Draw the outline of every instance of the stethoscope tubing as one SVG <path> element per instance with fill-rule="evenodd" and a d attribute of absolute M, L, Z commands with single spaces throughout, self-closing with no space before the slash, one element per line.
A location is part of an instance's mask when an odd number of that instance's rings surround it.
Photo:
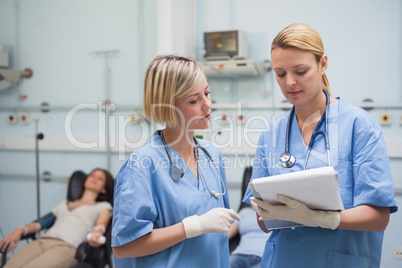
<path fill-rule="evenodd" d="M 218 197 L 226 194 L 226 187 L 219 169 L 212 157 L 206 149 L 206 148 L 199 144 L 199 142 L 197 138 L 193 137 L 195 145 L 193 149 L 194 155 L 196 159 L 197 166 L 200 171 L 202 177 L 205 184 L 208 190 L 213 196 Z M 209 161 L 213 164 L 215 169 L 219 176 L 224 189 L 223 193 L 217 193 L 213 190 L 211 191 L 207 182 L 204 176 L 201 168 L 199 164 L 198 151 L 198 149 L 201 149 L 206 154 L 209 159 Z M 174 164 L 173 159 L 163 135 L 163 130 L 160 130 L 159 133 L 160 136 L 165 149 L 171 164 L 170 175 L 173 181 L 177 181 L 183 177 L 184 173 L 183 169 L 178 166 Z"/>
<path fill-rule="evenodd" d="M 326 107 L 324 113 L 319 121 L 316 126 L 314 130 L 307 148 L 307 153 L 303 169 L 305 170 L 307 168 L 307 164 L 311 150 L 314 144 L 315 139 L 319 135 L 323 135 L 325 142 L 327 152 L 328 164 L 330 167 L 330 147 L 328 137 L 328 118 L 330 103 L 330 99 L 329 95 L 327 91 L 323 89 L 323 91 L 326 97 Z M 289 153 L 289 149 L 290 131 L 292 122 L 295 112 L 295 106 L 293 106 L 291 112 L 290 112 L 286 130 L 285 151 L 281 156 L 280 159 L 284 168 L 289 168 L 293 166 L 296 161 L 295 157 Z M 319 129 L 324 122 L 324 131 L 319 131 Z M 285 159 L 286 161 L 282 160 Z"/>
<path fill-rule="evenodd" d="M 194 136 L 195 143 L 194 152 L 195 158 L 196 156 L 197 165 L 200 171 L 202 177 L 205 183 L 208 190 L 213 196 L 218 197 L 226 194 L 226 189 L 225 184 L 224 182 L 218 166 L 216 164 L 212 157 L 209 153 L 205 148 L 206 147 L 201 146 L 196 138 Z M 224 190 L 223 193 L 217 193 L 213 190 L 211 191 L 207 182 L 204 176 L 201 168 L 199 164 L 198 153 L 198 149 L 199 149 L 203 150 L 210 160 L 210 161 L 214 166 L 214 168 L 220 177 L 221 185 L 223 185 Z"/>

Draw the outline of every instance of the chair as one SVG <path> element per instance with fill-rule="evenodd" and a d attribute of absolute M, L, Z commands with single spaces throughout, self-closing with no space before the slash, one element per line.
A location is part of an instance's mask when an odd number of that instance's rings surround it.
<path fill-rule="evenodd" d="M 88 242 L 81 243 L 77 249 L 75 257 L 78 261 L 77 268 L 103 268 L 107 265 L 112 268 L 112 264 L 111 235 L 111 219 L 105 232 L 106 239 L 106 243 L 98 248 L 94 248 L 89 246 Z M 88 175 L 81 171 L 75 171 L 71 176 L 69 182 L 67 194 L 67 201 L 73 201 L 79 199 L 83 193 L 83 183 L 87 176 Z M 21 236 L 21 240 L 26 239 L 28 242 L 37 238 L 37 234 L 33 233 L 25 236 Z M 4 266 L 7 258 L 6 249 L 5 252 L 1 252 L 2 256 L 2 260 L 0 268 Z"/>
<path fill-rule="evenodd" d="M 243 175 L 241 193 L 241 200 L 243 199 L 243 195 L 244 196 L 248 186 L 249 182 L 251 178 L 252 172 L 252 166 L 247 166 L 244 171 Z M 240 241 L 240 235 L 238 232 L 238 234 L 229 240 L 229 251 L 230 253 L 236 248 Z M 239 207 L 237 211 L 239 211 L 243 208 L 249 205 L 241 201 Z"/>
<path fill-rule="evenodd" d="M 1 268 L 6 264 L 7 258 L 7 251 L 8 247 L 3 251 L 1 253 L 1 259 L 0 268 Z M 21 240 L 27 240 L 28 242 L 36 239 L 36 233 L 30 233 L 32 234 L 23 235 L 21 236 Z"/>
<path fill-rule="evenodd" d="M 111 236 L 111 232 L 112 218 L 109 222 L 105 232 L 106 242 L 101 247 L 95 248 L 90 246 L 86 241 L 80 244 L 77 249 L 75 257 L 78 261 L 77 268 L 103 268 L 107 265 L 112 268 L 112 261 Z M 69 187 L 67 199 L 70 201 L 78 200 L 82 195 L 83 191 L 83 181 L 86 179 L 87 175 L 81 171 L 77 171 L 73 173 L 73 174 L 69 182 Z M 109 200 L 110 202 L 113 200 Z"/>

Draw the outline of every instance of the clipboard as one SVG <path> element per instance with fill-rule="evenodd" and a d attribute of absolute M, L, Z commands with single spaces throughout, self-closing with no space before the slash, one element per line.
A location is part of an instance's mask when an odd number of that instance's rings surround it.
<path fill-rule="evenodd" d="M 330 166 L 312 169 L 283 174 L 255 179 L 250 182 L 250 187 L 255 197 L 261 199 L 265 202 L 272 205 L 278 205 L 282 204 L 277 199 L 277 195 L 281 194 L 297 200 L 305 204 L 308 208 L 318 210 L 332 210 L 336 211 L 345 209 L 340 195 L 337 172 Z M 288 221 L 276 220 L 263 221 L 268 229 L 277 229 L 304 226 L 300 224 Z"/>

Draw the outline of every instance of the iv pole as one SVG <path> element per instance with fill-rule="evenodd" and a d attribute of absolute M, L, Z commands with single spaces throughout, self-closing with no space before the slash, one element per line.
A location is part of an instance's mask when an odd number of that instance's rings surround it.
<path fill-rule="evenodd" d="M 40 218 L 40 180 L 39 161 L 39 140 L 42 140 L 44 137 L 43 133 L 38 133 L 38 119 L 36 119 L 35 122 L 35 148 L 36 168 L 36 181 L 37 201 L 37 218 Z"/>
<path fill-rule="evenodd" d="M 111 150 L 109 142 L 110 137 L 109 120 L 110 111 L 112 108 L 110 104 L 110 73 L 109 60 L 109 56 L 113 56 L 119 52 L 119 50 L 106 50 L 102 51 L 96 51 L 93 53 L 97 56 L 104 56 L 105 60 L 105 65 L 104 69 L 105 77 L 105 96 L 106 94 L 104 106 L 105 112 L 105 145 L 107 152 L 107 167 L 109 171 L 111 168 Z"/>

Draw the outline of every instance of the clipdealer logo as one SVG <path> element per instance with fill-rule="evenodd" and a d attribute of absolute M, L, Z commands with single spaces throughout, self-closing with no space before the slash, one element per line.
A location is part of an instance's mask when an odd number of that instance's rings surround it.
<path fill-rule="evenodd" d="M 152 116 L 150 122 L 143 117 L 136 122 L 135 139 L 128 137 L 126 129 L 132 121 L 131 117 L 121 114 L 117 114 L 115 104 L 93 103 L 86 102 L 73 106 L 66 115 L 64 123 L 65 136 L 73 146 L 83 149 L 103 149 L 108 148 L 118 152 L 119 160 L 127 160 L 127 154 L 131 153 L 144 144 L 156 130 L 164 128 L 164 125 L 153 123 Z M 248 117 L 242 124 L 228 117 L 224 124 L 220 123 L 221 115 L 216 113 L 210 119 L 210 127 L 202 132 L 208 134 L 208 139 L 220 150 L 235 156 L 229 157 L 224 157 L 223 161 L 231 166 L 240 166 L 251 165 L 254 160 L 253 155 L 258 148 L 258 138 L 262 132 L 269 132 L 270 140 L 259 147 L 270 148 L 269 152 L 265 155 L 265 164 L 272 168 L 280 167 L 279 156 L 282 152 L 275 154 L 275 147 L 284 147 L 278 143 L 278 135 L 286 135 L 278 130 L 280 123 L 288 117 L 285 113 L 278 116 L 273 115 L 268 119 L 269 113 L 264 114 L 258 113 Z M 82 123 L 86 110 L 97 111 L 95 122 L 90 122 L 97 125 L 96 136 L 88 139 L 73 133 L 80 131 L 77 125 Z M 328 118 L 328 129 L 331 147 L 336 149 L 338 145 L 338 124 L 336 118 Z M 321 151 L 322 137 L 317 137 L 309 157 L 315 158 L 327 164 L 327 152 Z M 179 122 L 184 122 L 184 115 L 176 106 L 162 105 L 154 105 L 153 110 L 160 106 L 175 110 Z M 188 121 L 182 128 L 190 129 L 192 123 L 203 117 L 196 116 Z M 337 155 L 337 150 L 331 150 L 331 165 L 336 165 Z M 302 125 L 301 133 L 309 125 L 315 123 L 309 119 Z M 242 114 L 241 103 L 238 101 L 236 113 Z M 338 111 L 334 111 L 332 117 L 337 117 Z M 161 145 L 151 144 L 153 148 Z M 248 147 L 248 151 L 241 150 Z M 184 136 L 183 132 L 178 139 Z M 302 136 L 300 142 L 304 143 Z"/>

